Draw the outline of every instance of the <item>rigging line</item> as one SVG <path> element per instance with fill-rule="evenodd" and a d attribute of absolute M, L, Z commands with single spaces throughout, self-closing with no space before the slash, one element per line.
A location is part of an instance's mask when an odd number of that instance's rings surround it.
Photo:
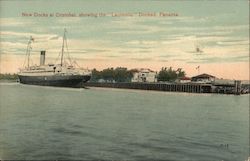
<path fill-rule="evenodd" d="M 33 60 L 30 58 L 31 52 L 32 51 L 31 42 L 30 42 L 30 48 L 29 48 L 30 50 L 29 50 L 29 61 L 30 63 L 29 64 L 31 64 L 31 66 L 34 65 Z M 29 66 L 30 66 L 30 65 Z"/>
<path fill-rule="evenodd" d="M 27 60 L 28 58 L 28 52 L 29 44 L 30 40 L 29 39 L 26 50 L 25 60 L 22 67 L 24 68 Z"/>
<path fill-rule="evenodd" d="M 77 67 L 80 68 L 82 67 L 75 61 L 74 60 L 74 65 L 75 63 Z"/>
<path fill-rule="evenodd" d="M 64 29 L 63 42 L 62 47 L 61 60 L 61 67 L 63 64 L 63 62 L 64 58 L 63 60 L 64 47 L 65 40 L 66 34 L 66 29 Z"/>
<path fill-rule="evenodd" d="M 60 56 L 61 58 L 62 51 L 59 51 L 58 57 L 56 58 L 55 63 L 56 65 L 57 61 L 59 61 Z M 63 36 L 62 38 L 64 39 Z"/>
<path fill-rule="evenodd" d="M 67 53 L 67 54 L 69 61 L 70 65 L 74 65 L 72 63 L 71 57 L 70 57 L 68 48 L 67 39 L 65 35 L 65 42 Z"/>
<path fill-rule="evenodd" d="M 33 66 L 33 64 L 34 64 L 32 59 L 30 59 L 31 66 Z"/>
<path fill-rule="evenodd" d="M 55 61 L 55 65 L 59 59 L 59 58 L 61 54 L 60 51 Z"/>

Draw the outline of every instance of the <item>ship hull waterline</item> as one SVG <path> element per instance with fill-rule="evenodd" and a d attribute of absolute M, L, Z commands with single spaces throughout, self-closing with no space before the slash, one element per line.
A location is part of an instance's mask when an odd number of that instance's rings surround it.
<path fill-rule="evenodd" d="M 43 76 L 30 76 L 18 75 L 20 83 L 30 85 L 48 86 L 61 87 L 67 87 L 78 88 L 83 87 L 83 83 L 87 82 L 92 77 L 88 75 L 61 75 Z"/>

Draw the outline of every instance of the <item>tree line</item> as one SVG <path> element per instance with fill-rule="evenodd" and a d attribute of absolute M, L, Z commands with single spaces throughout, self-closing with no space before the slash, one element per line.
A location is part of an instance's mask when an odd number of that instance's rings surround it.
<path fill-rule="evenodd" d="M 17 80 L 18 78 L 17 74 L 9 74 L 11 73 L 1 74 L 0 72 L 0 80 Z"/>
<path fill-rule="evenodd" d="M 184 72 L 181 68 L 179 68 L 176 70 L 175 70 L 171 67 L 167 68 L 169 67 L 162 67 L 159 73 L 158 72 L 157 81 L 173 81 L 177 79 L 177 78 L 181 78 L 186 76 L 185 70 Z"/>
<path fill-rule="evenodd" d="M 90 81 L 96 82 L 97 81 L 102 80 L 110 82 L 116 81 L 114 82 L 130 82 L 133 76 L 133 70 L 129 70 L 126 68 L 122 67 L 118 67 L 116 68 L 110 68 L 104 69 L 101 71 L 99 71 L 95 69 L 92 70 L 92 76 Z"/>
<path fill-rule="evenodd" d="M 92 76 L 90 81 L 94 82 L 102 80 L 104 81 L 111 82 L 131 82 L 131 78 L 132 79 L 135 72 L 137 72 L 137 69 L 129 70 L 127 68 L 121 67 L 117 67 L 119 68 L 110 68 L 104 69 L 101 71 L 96 70 L 98 69 L 93 69 L 92 72 Z M 186 76 L 186 73 L 180 68 L 179 68 L 176 70 L 171 67 L 164 67 L 156 74 L 157 81 L 173 81 L 179 78 Z"/>

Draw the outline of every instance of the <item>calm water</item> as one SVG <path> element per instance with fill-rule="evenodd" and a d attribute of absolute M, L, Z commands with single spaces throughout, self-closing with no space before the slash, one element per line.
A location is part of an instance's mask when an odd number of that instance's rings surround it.
<path fill-rule="evenodd" d="M 244 161 L 248 157 L 249 129 L 249 95 L 239 96 L 173 93 L 127 90 L 91 88 L 92 89 L 74 89 L 32 86 L 22 85 L 13 83 L 7 84 L 0 84 L 0 159 L 86 159 L 95 160 L 99 159 L 116 160 L 165 160 L 188 161 Z"/>

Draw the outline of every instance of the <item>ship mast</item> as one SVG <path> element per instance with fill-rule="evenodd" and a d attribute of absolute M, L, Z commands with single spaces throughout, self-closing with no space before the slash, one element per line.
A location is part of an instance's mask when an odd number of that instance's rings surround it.
<path fill-rule="evenodd" d="M 67 33 L 66 29 L 64 29 L 64 33 L 63 40 L 62 48 L 61 61 L 61 66 L 63 65 L 63 61 L 64 47 L 64 43 L 66 40 L 66 31 Z"/>
<path fill-rule="evenodd" d="M 27 66 L 29 69 L 30 61 L 30 52 L 32 48 L 31 46 L 31 42 L 35 40 L 31 37 L 33 36 L 31 36 L 29 41 L 28 42 L 27 48 L 26 51 L 27 59 L 28 63 L 27 61 Z"/>

